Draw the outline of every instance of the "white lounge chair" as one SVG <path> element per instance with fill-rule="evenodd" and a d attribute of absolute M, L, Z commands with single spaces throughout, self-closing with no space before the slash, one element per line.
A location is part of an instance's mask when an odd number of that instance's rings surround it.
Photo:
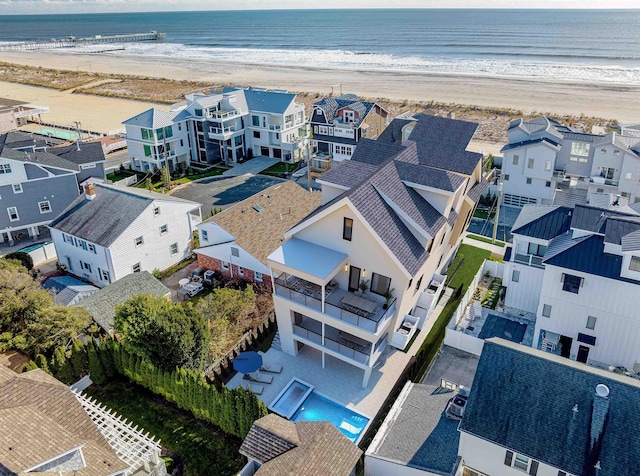
<path fill-rule="evenodd" d="M 244 379 L 264 384 L 268 384 L 272 383 L 273 379 L 273 376 L 269 375 L 265 375 L 258 372 L 255 372 L 251 373 L 245 374 Z"/>
<path fill-rule="evenodd" d="M 259 370 L 265 372 L 272 373 L 276 373 L 278 374 L 282 372 L 282 365 L 278 364 L 271 364 L 267 362 L 263 362 L 263 363 Z"/>
<path fill-rule="evenodd" d="M 257 395 L 261 395 L 263 393 L 264 389 L 263 385 L 258 385 L 247 382 L 241 384 L 242 387 L 248 390 L 250 390 Z"/>

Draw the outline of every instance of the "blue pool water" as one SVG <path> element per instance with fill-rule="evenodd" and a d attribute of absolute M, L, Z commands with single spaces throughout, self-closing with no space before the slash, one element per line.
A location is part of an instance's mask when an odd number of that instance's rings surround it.
<path fill-rule="evenodd" d="M 347 408 L 319 395 L 313 391 L 306 399 L 292 417 L 290 421 L 328 421 L 338 428 L 342 433 L 355 443 L 357 442 L 369 422 L 369 419 Z"/>
<path fill-rule="evenodd" d="M 51 241 L 47 241 L 49 242 L 35 244 L 21 249 L 19 251 L 23 252 L 28 253 L 37 249 L 41 248 L 46 245 L 52 243 Z"/>

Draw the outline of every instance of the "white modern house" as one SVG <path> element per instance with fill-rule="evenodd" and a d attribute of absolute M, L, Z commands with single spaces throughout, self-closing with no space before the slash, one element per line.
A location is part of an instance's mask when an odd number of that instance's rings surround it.
<path fill-rule="evenodd" d="M 304 155 L 304 139 L 308 138 L 308 128 L 303 105 L 295 101 L 296 95 L 282 91 L 271 91 L 255 89 L 227 88 L 221 91 L 207 94 L 197 93 L 187 95 L 184 102 L 173 105 L 169 112 L 153 108 L 123 122 L 127 132 L 127 141 L 132 168 L 140 171 L 157 170 L 166 165 L 171 172 L 181 166 L 223 162 L 228 165 L 233 165 L 251 155 L 273 157 L 289 162 L 299 161 Z"/>
<path fill-rule="evenodd" d="M 524 474 L 535 476 L 611 476 L 636 474 L 635 466 L 640 449 L 640 438 L 637 433 L 628 431 L 628 425 L 636 420 L 636 415 L 640 408 L 640 380 L 587 366 L 547 353 L 499 339 L 489 339 L 485 344 L 459 429 L 460 474 L 467 476 L 482 476 L 489 475 L 520 476 Z"/>
<path fill-rule="evenodd" d="M 74 202 L 49 225 L 59 262 L 71 273 L 102 288 L 129 274 L 144 271 L 163 270 L 187 257 L 191 251 L 192 234 L 200 220 L 200 204 L 167 195 L 130 188 L 121 188 L 99 184 L 87 184 L 85 188 L 85 194 Z"/>
<path fill-rule="evenodd" d="M 320 177 L 323 205 L 285 234 L 285 242 L 267 258 L 275 284 L 274 301 L 283 352 L 295 355 L 306 346 L 319 350 L 324 363 L 325 356 L 332 356 L 363 370 L 363 387 L 367 386 L 372 370 L 389 344 L 403 349 L 417 329 L 421 328 L 443 287 L 444 278 L 440 273 L 457 247 L 461 235 L 486 184 L 481 175 L 481 154 L 466 152 L 466 147 L 477 128 L 477 124 L 424 115 L 414 130 L 414 141 L 403 146 L 381 141 L 361 140 L 351 160 L 341 162 Z"/>
<path fill-rule="evenodd" d="M 527 204 L 551 204 L 571 206 L 575 204 L 587 204 L 607 208 L 612 205 L 618 205 L 622 202 L 632 204 L 640 200 L 640 137 L 624 129 L 622 134 L 613 131 L 606 134 L 589 134 L 575 131 L 570 128 L 544 116 L 527 121 L 520 119 L 511 122 L 509 128 L 509 142 L 502 148 L 503 156 L 502 174 L 503 186 L 503 205 L 521 207 Z"/>

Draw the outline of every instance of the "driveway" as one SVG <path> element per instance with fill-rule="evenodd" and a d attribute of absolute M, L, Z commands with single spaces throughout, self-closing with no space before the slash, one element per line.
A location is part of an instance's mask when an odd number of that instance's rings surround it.
<path fill-rule="evenodd" d="M 281 161 L 280 159 L 263 156 L 259 156 L 240 164 L 238 164 L 223 173 L 223 176 L 227 177 L 234 176 L 238 176 L 247 174 L 256 175 L 264 170 Z"/>
<path fill-rule="evenodd" d="M 276 184 L 284 182 L 284 180 L 279 178 L 263 176 L 254 176 L 247 174 L 248 175 L 226 177 L 222 176 L 203 179 L 188 184 L 180 188 L 172 193 L 173 196 L 190 200 L 203 204 L 202 210 L 202 216 L 204 220 L 209 217 L 214 207 L 216 207 L 224 209 L 261 191 Z"/>

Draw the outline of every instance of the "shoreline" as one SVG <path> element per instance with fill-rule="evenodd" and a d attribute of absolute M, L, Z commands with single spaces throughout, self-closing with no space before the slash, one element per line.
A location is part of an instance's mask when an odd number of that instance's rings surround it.
<path fill-rule="evenodd" d="M 163 78 L 288 90 L 298 92 L 329 94 L 352 93 L 369 98 L 384 98 L 396 101 L 453 103 L 491 108 L 509 108 L 528 113 L 549 113 L 578 116 L 582 115 L 613 119 L 623 122 L 640 122 L 640 85 L 613 83 L 567 82 L 539 79 L 422 73 L 365 70 L 351 71 L 318 66 L 314 68 L 215 61 L 203 59 L 191 59 L 60 52 L 50 51 L 37 51 L 3 52 L 3 61 L 22 65 L 76 71 L 130 75 L 135 74 L 152 78 Z"/>

